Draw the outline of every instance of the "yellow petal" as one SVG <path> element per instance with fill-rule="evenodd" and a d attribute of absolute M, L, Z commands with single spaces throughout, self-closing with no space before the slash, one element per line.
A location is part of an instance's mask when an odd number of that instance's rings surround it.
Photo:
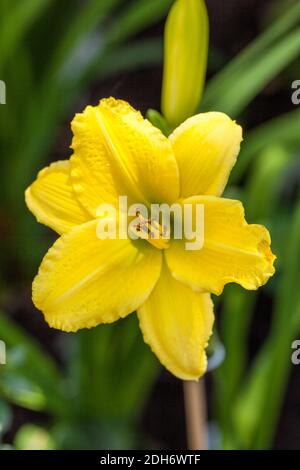
<path fill-rule="evenodd" d="M 198 196 L 185 199 L 183 203 L 192 204 L 195 210 L 195 203 L 204 205 L 204 245 L 202 249 L 193 251 L 185 250 L 185 240 L 173 240 L 166 252 L 167 263 L 174 277 L 190 286 L 197 291 L 206 291 L 218 294 L 222 292 L 224 285 L 230 282 L 235 282 L 247 289 L 253 290 L 264 284 L 275 272 L 273 264 L 276 257 L 272 254 L 270 247 L 271 242 L 269 233 L 266 228 L 260 225 L 248 225 L 245 220 L 243 206 L 239 201 L 208 196 Z"/>
<path fill-rule="evenodd" d="M 196 380 L 205 373 L 207 365 L 205 350 L 210 335 L 211 335 L 214 318 L 213 311 L 213 305 L 209 294 L 196 293 L 173 278 L 164 264 L 160 278 L 149 298 L 137 311 L 145 342 L 149 345 L 160 361 L 168 370 L 180 379 L 189 380 Z"/>
<path fill-rule="evenodd" d="M 97 221 L 95 220 L 72 229 L 57 240 L 47 253 L 41 265 L 33 284 L 33 301 L 37 308 L 41 310 L 50 326 L 67 331 L 75 331 L 81 328 L 89 328 L 98 324 L 111 322 L 132 312 L 146 300 L 158 279 L 161 267 L 161 252 L 153 248 L 145 241 L 139 240 L 134 243 L 129 240 L 98 239 L 96 235 Z"/>
<path fill-rule="evenodd" d="M 27 206 L 35 216 L 39 222 L 48 226 L 60 234 L 64 233 L 72 227 L 83 223 L 90 219 L 89 215 L 77 200 L 70 181 L 70 161 L 58 161 L 40 171 L 36 180 L 25 192 L 25 198 Z"/>
<path fill-rule="evenodd" d="M 82 114 L 77 114 L 72 123 L 72 128 L 74 135 L 72 146 L 75 154 L 71 157 L 73 186 L 83 204 L 93 216 L 95 214 L 100 203 L 116 203 L 118 195 L 128 195 L 133 203 L 143 202 L 173 202 L 179 194 L 179 181 L 177 164 L 169 141 L 158 129 L 153 126 L 126 102 L 110 98 L 101 100 L 98 106 L 94 107 L 88 106 Z"/>
<path fill-rule="evenodd" d="M 236 161 L 242 139 L 242 128 L 224 114 L 219 112 L 210 112 L 196 115 L 188 119 L 173 132 L 169 138 L 172 144 L 176 159 L 178 164 L 180 176 L 180 191 L 181 197 L 186 197 L 198 194 L 211 195 L 221 195 L 226 185 L 230 172 Z"/>

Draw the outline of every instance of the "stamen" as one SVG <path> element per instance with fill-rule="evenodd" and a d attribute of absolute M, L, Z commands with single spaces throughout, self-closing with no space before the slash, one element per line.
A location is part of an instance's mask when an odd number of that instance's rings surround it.
<path fill-rule="evenodd" d="M 166 237 L 167 230 L 165 225 L 162 227 L 157 220 L 153 219 L 147 219 L 142 216 L 140 211 L 138 209 L 136 212 L 136 216 L 139 217 L 139 223 L 135 226 L 137 233 L 139 237 L 146 240 L 151 244 L 158 249 L 162 250 L 168 248 L 169 244 L 169 238 Z"/>

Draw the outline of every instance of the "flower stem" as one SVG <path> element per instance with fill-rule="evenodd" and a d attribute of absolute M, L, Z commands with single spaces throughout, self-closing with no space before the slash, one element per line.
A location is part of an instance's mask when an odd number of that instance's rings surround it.
<path fill-rule="evenodd" d="M 206 407 L 205 392 L 204 379 L 202 379 L 198 382 L 194 381 L 183 381 L 184 398 L 186 422 L 187 442 L 189 450 L 205 450 L 208 446 L 207 440 L 206 417 Z"/>

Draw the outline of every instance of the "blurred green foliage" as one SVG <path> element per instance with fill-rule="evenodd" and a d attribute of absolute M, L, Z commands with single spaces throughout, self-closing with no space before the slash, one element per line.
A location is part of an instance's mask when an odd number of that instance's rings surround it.
<path fill-rule="evenodd" d="M 165 18 L 173 0 L 88 0 L 84 2 L 71 0 L 0 0 L 0 78 L 7 83 L 7 105 L 0 107 L 0 181 L 1 185 L 0 218 L 0 299 L 4 301 L 11 294 L 16 295 L 24 279 L 29 282 L 48 244 L 43 230 L 25 210 L 23 192 L 38 170 L 45 164 L 59 130 L 75 102 L 97 81 L 123 72 L 159 64 L 162 60 L 162 37 L 136 38 L 137 33 Z M 243 200 L 250 223 L 262 223 L 270 229 L 277 259 L 277 275 L 261 292 L 247 292 L 236 286 L 227 287 L 220 302 L 221 320 L 218 333 L 225 347 L 226 357 L 221 366 L 214 371 L 214 417 L 220 432 L 220 445 L 227 449 L 271 448 L 289 375 L 291 343 L 300 331 L 300 298 L 298 284 L 300 273 L 300 211 L 299 186 L 300 110 L 296 109 L 286 114 L 279 116 L 246 133 L 242 151 L 232 175 L 227 195 L 237 194 Z M 156 360 L 142 341 L 135 318 L 131 317 L 116 324 L 103 326 L 76 334 L 63 335 L 62 362 L 59 366 L 37 341 L 6 314 L 0 312 L 0 338 L 7 343 L 7 364 L 0 367 L 0 442 L 12 422 L 12 404 L 37 412 L 47 413 L 42 427 L 33 423 L 22 426 L 15 435 L 14 448 L 134 448 L 148 445 L 138 431 L 138 421 L 159 370 Z M 248 106 L 270 81 L 293 65 L 295 78 L 299 78 L 300 12 L 300 2 L 288 1 L 283 9 L 277 9 L 258 38 L 221 70 L 207 84 L 199 111 L 220 110 L 236 118 L 247 128 Z M 272 304 L 271 328 L 267 338 L 251 361 L 248 356 L 248 339 L 254 311 L 262 295 Z M 157 111 L 151 110 L 148 115 L 152 122 L 167 133 L 170 126 Z M 282 80 L 289 100 L 290 82 Z"/>
<path fill-rule="evenodd" d="M 141 40 L 133 39 L 139 32 L 164 18 L 172 0 L 88 0 L 84 2 L 71 0 L 0 0 L 0 76 L 7 84 L 7 105 L 0 107 L 0 144 L 1 152 L 0 167 L 2 195 L 0 206 L 1 225 L 0 284 L 0 299 L 8 298 L 10 291 L 14 295 L 23 279 L 30 280 L 49 242 L 43 237 L 44 230 L 35 223 L 24 204 L 24 190 L 44 164 L 63 123 L 75 102 L 98 80 L 129 70 L 161 63 L 162 53 L 161 40 L 156 37 Z M 51 417 L 48 430 L 52 447 L 67 448 L 135 447 L 140 443 L 136 430 L 136 424 L 158 369 L 153 356 L 143 344 L 135 318 L 119 325 L 109 325 L 69 336 L 64 342 L 64 364 L 60 368 L 38 343 L 5 314 L 0 313 L 0 337 L 7 345 L 7 364 L 0 369 L 0 395 L 4 398 L 0 403 L 0 438 L 9 428 L 11 414 L 7 403 L 12 403 L 31 410 L 48 413 Z M 45 432 L 34 425 L 26 425 L 16 434 L 15 448 L 47 448 Z M 7 279 L 11 263 L 15 263 L 16 269 L 12 279 Z"/>

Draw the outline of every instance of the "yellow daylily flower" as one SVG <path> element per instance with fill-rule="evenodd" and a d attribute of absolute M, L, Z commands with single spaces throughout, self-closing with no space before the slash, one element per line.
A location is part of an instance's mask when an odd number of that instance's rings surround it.
<path fill-rule="evenodd" d="M 214 317 L 210 293 L 220 294 L 226 282 L 236 282 L 248 289 L 256 289 L 267 281 L 274 272 L 273 263 L 275 258 L 270 249 L 270 237 L 268 231 L 261 225 L 247 225 L 241 202 L 220 198 L 238 154 L 242 137 L 242 129 L 225 114 L 212 112 L 194 116 L 183 123 L 167 138 L 126 102 L 111 98 L 101 100 L 98 106 L 88 106 L 82 114 L 77 114 L 72 122 L 73 138 L 72 144 L 73 154 L 69 160 L 57 162 L 40 172 L 36 180 L 26 191 L 26 202 L 38 221 L 50 227 L 61 235 L 45 256 L 33 284 L 33 302 L 43 313 L 50 326 L 67 331 L 75 331 L 114 321 L 136 311 L 144 338 L 164 366 L 180 379 L 196 380 L 205 372 L 207 363 L 205 351 L 212 329 Z M 185 240 L 147 240 L 142 236 L 136 239 L 99 239 L 96 234 L 98 221 L 97 210 L 101 203 L 117 204 L 118 195 L 127 195 L 130 201 L 145 203 L 189 203 L 193 208 L 199 201 L 205 208 L 204 246 L 200 251 L 187 251 L 184 247 Z"/>

